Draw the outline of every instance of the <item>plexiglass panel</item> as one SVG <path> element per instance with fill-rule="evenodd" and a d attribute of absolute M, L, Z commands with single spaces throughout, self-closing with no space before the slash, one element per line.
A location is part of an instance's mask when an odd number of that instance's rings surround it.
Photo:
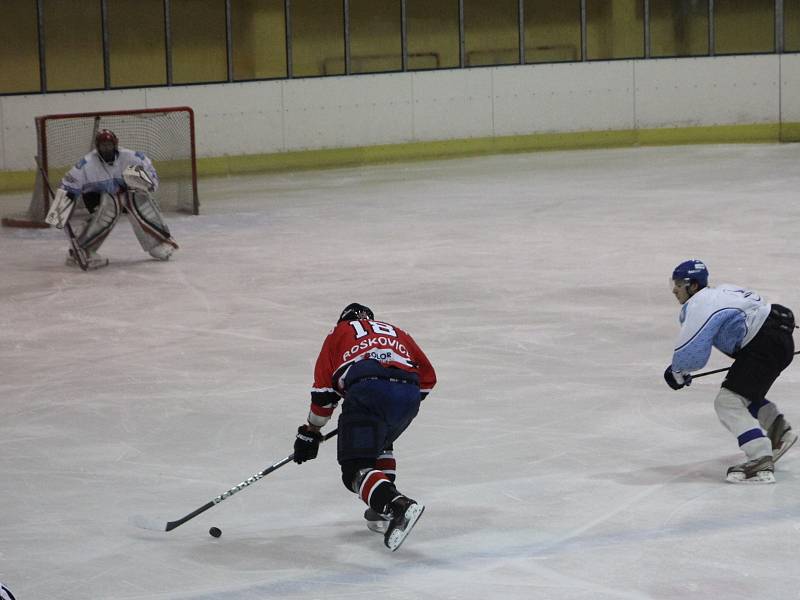
<path fill-rule="evenodd" d="M 402 70 L 401 13 L 399 0 L 350 0 L 350 25 L 351 73 L 361 73 L 397 71 Z"/>
<path fill-rule="evenodd" d="M 0 19 L 0 94 L 30 92 L 38 92 L 40 88 L 36 3 L 29 0 L 4 0 L 2 7 L 5 16 Z"/>
<path fill-rule="evenodd" d="M 519 64 L 519 56 L 518 0 L 464 0 L 465 58 L 465 66 Z"/>
<path fill-rule="evenodd" d="M 676 56 L 700 56 L 709 54 L 708 31 L 708 0 L 650 0 L 650 8 L 651 56 L 655 57 Z"/>
<path fill-rule="evenodd" d="M 184 83 L 219 82 L 227 80 L 226 20 L 224 0 L 171 0 L 172 42 L 173 82 L 177 84 Z"/>
<path fill-rule="evenodd" d="M 286 76 L 286 38 L 284 0 L 231 0 L 232 33 L 233 75 L 235 80 L 279 78 Z"/>
<path fill-rule="evenodd" d="M 715 28 L 716 32 L 715 49 L 716 54 L 727 54 L 769 52 L 774 51 L 774 0 L 715 0 Z"/>
<path fill-rule="evenodd" d="M 164 15 L 163 0 L 107 0 L 108 14 L 108 34 L 111 87 L 128 87 L 154 85 L 162 85 L 166 83 L 166 65 Z"/>
<path fill-rule="evenodd" d="M 519 2 L 523 2 L 525 59 L 529 64 L 581 60 L 580 0 L 463 0 L 465 67 L 519 63 Z M 588 59 L 596 60 L 644 57 L 644 3 L 650 3 L 650 56 L 657 57 L 709 55 L 709 0 L 586 0 Z M 104 88 L 101 0 L 42 0 L 47 92 Z M 164 19 L 164 0 L 105 0 L 108 8 L 108 51 L 111 88 L 167 84 L 166 33 Z M 226 81 L 228 77 L 225 0 L 170 0 L 173 80 L 176 84 Z M 281 78 L 287 76 L 286 0 L 230 0 L 233 79 L 240 80 Z M 293 76 L 341 75 L 345 73 L 344 0 L 290 0 Z M 349 0 L 351 73 L 395 72 L 402 69 L 401 0 Z M 459 0 L 406 0 L 408 70 L 456 68 L 460 65 Z M 38 92 L 40 83 L 36 2 L 32 0 L 4 0 L 0 22 L 0 94 Z M 775 0 L 714 0 L 715 54 L 741 54 L 775 52 Z M 784 13 L 784 47 L 787 52 L 800 52 L 800 0 L 782 0 Z"/>
<path fill-rule="evenodd" d="M 587 0 L 587 52 L 589 60 L 598 59 L 608 59 L 639 58 L 644 56 L 644 13 L 642 0 Z"/>
<path fill-rule="evenodd" d="M 796 52 L 800 51 L 800 0 L 784 0 L 784 33 L 785 47 L 786 51 Z"/>
<path fill-rule="evenodd" d="M 459 66 L 459 21 L 458 0 L 406 0 L 407 25 L 408 69 L 419 69 L 453 68 Z"/>
<path fill-rule="evenodd" d="M 104 74 L 102 41 L 101 10 L 99 2 L 87 2 L 83 0 L 45 0 L 44 5 L 46 77 L 48 91 L 61 91 L 81 89 L 102 89 L 104 85 Z"/>
<path fill-rule="evenodd" d="M 524 7 L 525 39 L 525 59 L 527 63 L 570 61 L 581 60 L 580 0 L 525 0 Z"/>
<path fill-rule="evenodd" d="M 345 73 L 344 56 L 344 29 L 343 2 L 339 0 L 292 0 L 291 7 L 293 76 L 337 75 Z"/>

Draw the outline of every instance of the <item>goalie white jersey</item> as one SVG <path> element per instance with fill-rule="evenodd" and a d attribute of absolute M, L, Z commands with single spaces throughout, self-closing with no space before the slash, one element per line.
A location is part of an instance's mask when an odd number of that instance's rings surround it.
<path fill-rule="evenodd" d="M 159 182 L 157 173 L 150 159 L 143 153 L 119 147 L 118 155 L 112 164 L 108 164 L 103 161 L 96 150 L 89 153 L 71 168 L 62 180 L 61 185 L 71 196 L 76 197 L 86 193 L 107 193 L 113 195 L 127 189 L 123 175 L 124 170 L 131 166 L 139 166 L 143 168 L 153 181 L 154 187 L 153 192 L 157 191 Z"/>

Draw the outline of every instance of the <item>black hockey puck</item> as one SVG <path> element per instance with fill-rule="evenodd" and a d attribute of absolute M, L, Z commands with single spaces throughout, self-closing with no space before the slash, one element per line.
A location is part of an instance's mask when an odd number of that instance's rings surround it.
<path fill-rule="evenodd" d="M 222 530 L 216 527 L 211 527 L 209 530 L 209 534 L 213 537 L 218 538 L 222 535 Z"/>

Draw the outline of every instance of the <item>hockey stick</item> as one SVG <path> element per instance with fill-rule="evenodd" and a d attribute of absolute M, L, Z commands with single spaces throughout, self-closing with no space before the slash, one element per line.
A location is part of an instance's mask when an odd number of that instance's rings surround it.
<path fill-rule="evenodd" d="M 694 375 L 692 375 L 692 380 L 709 375 L 715 374 L 728 371 L 732 367 L 726 367 L 705 372 Z M 800 354 L 800 351 L 795 351 L 794 356 Z"/>
<path fill-rule="evenodd" d="M 294 459 L 294 453 L 293 453 L 250 477 L 183 517 L 174 521 L 165 522 L 154 519 L 150 519 L 141 515 L 132 516 L 130 521 L 133 525 L 145 529 L 159 531 L 171 531 L 245 488 L 256 482 Z M 323 436 L 322 441 L 325 441 L 337 435 L 339 429 L 334 429 Z"/>
<path fill-rule="evenodd" d="M 73 255 L 80 268 L 84 271 L 88 271 L 88 258 L 84 249 L 79 246 L 75 235 L 69 220 L 67 218 L 64 228 L 72 249 Z M 55 195 L 46 173 L 37 154 L 35 158 L 37 165 L 47 189 L 51 200 L 55 199 Z"/>

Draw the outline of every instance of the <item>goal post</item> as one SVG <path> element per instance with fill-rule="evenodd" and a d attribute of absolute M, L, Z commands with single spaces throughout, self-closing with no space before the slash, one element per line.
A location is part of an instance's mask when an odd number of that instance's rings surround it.
<path fill-rule="evenodd" d="M 35 118 L 37 142 L 37 158 L 53 187 L 57 186 L 64 174 L 81 158 L 94 147 L 94 136 L 99 129 L 110 129 L 117 135 L 120 146 L 145 153 L 152 161 L 159 175 L 160 184 L 156 197 L 163 211 L 199 214 L 196 159 L 194 112 L 189 106 L 45 115 Z M 2 225 L 21 227 L 47 227 L 44 221 L 50 202 L 47 186 L 43 184 L 41 172 L 37 169 L 36 180 L 27 214 L 2 217 Z"/>

